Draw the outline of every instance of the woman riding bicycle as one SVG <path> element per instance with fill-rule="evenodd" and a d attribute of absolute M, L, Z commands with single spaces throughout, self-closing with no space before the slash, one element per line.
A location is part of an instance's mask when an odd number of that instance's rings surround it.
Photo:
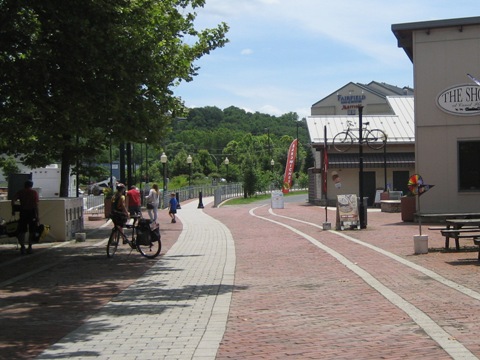
<path fill-rule="evenodd" d="M 119 230 L 122 235 L 123 233 L 123 227 L 126 225 L 128 217 L 128 212 L 126 207 L 125 194 L 124 196 L 125 190 L 125 185 L 121 183 L 117 183 L 116 191 L 112 198 L 112 207 L 111 218 L 114 224 Z"/>

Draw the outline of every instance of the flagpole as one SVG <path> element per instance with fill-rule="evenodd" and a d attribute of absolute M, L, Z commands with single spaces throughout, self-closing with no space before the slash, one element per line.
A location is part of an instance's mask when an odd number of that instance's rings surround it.
<path fill-rule="evenodd" d="M 422 231 L 421 218 L 420 197 L 421 194 L 419 192 L 418 197 L 418 211 L 419 227 L 419 231 L 420 235 L 422 235 Z"/>
<path fill-rule="evenodd" d="M 328 222 L 328 204 L 327 189 L 328 181 L 327 172 L 328 170 L 326 162 L 325 164 L 326 159 L 327 143 L 327 128 L 328 127 L 324 126 L 324 160 L 323 158 L 324 164 L 324 171 L 325 169 L 323 176 L 324 176 L 324 180 L 325 200 L 325 222 Z"/>

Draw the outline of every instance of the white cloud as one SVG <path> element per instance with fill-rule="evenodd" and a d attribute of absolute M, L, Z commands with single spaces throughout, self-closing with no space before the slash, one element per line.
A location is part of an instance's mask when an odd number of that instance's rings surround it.
<path fill-rule="evenodd" d="M 198 28 L 212 27 L 224 20 L 231 28 L 227 36 L 231 41 L 225 47 L 214 51 L 197 62 L 200 67 L 199 74 L 193 82 L 182 84 L 176 92 L 184 99 L 187 105 L 228 107 L 232 105 L 252 112 L 263 111 L 276 115 L 294 111 L 302 117 L 308 115 L 311 105 L 350 81 L 366 83 L 375 80 L 399 86 L 413 86 L 413 66 L 403 51 L 397 47 L 397 41 L 391 30 L 391 24 L 469 16 L 472 0 L 405 0 L 391 4 L 381 0 L 341 0 L 335 1 L 299 0 L 207 0 L 204 9 L 198 9 Z"/>

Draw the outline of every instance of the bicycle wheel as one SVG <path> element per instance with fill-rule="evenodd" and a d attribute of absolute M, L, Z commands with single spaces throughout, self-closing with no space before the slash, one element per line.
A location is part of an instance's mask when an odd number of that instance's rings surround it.
<path fill-rule="evenodd" d="M 335 149 L 339 152 L 344 152 L 348 151 L 351 147 L 353 143 L 353 139 L 349 132 L 344 131 L 339 133 L 333 138 L 333 145 Z"/>
<path fill-rule="evenodd" d="M 117 228 L 114 228 L 112 231 L 107 244 L 107 257 L 111 258 L 115 255 L 120 239 L 120 234 Z"/>
<path fill-rule="evenodd" d="M 150 234 L 150 241 L 139 241 L 137 237 L 136 246 L 137 250 L 141 253 L 142 256 L 152 259 L 156 257 L 160 254 L 161 248 L 161 241 L 160 236 L 158 231 L 158 236 L 153 235 L 155 234 Z"/>
<path fill-rule="evenodd" d="M 367 132 L 366 137 L 367 147 L 368 145 L 371 149 L 378 150 L 382 149 L 385 145 L 386 140 L 387 136 L 382 130 L 378 129 L 372 129 Z"/>

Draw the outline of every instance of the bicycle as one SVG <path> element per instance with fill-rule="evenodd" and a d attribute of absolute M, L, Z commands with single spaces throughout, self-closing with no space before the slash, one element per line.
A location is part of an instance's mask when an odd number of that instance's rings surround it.
<path fill-rule="evenodd" d="M 353 145 L 354 139 L 359 140 L 359 137 L 356 135 L 354 130 L 359 130 L 359 128 L 353 128 L 354 125 L 352 121 L 347 121 L 347 129 L 337 134 L 333 139 L 333 145 L 336 150 L 340 152 L 345 152 L 349 150 Z M 379 129 L 368 129 L 365 127 L 362 134 L 362 138 L 371 149 L 378 150 L 382 149 L 385 145 L 387 138 L 387 136 L 385 132 Z M 363 125 L 368 126 L 370 122 L 367 122 Z"/>
<path fill-rule="evenodd" d="M 115 255 L 120 241 L 122 238 L 123 244 L 128 244 L 132 250 L 136 249 L 143 256 L 147 258 L 152 259 L 158 256 L 161 250 L 161 238 L 158 226 L 153 231 L 150 227 L 150 222 L 141 218 L 141 216 L 131 216 L 134 220 L 132 224 L 127 224 L 125 228 L 133 230 L 132 231 L 130 240 L 126 234 L 122 233 L 115 223 L 109 238 L 107 245 L 107 257 L 111 258 Z"/>

